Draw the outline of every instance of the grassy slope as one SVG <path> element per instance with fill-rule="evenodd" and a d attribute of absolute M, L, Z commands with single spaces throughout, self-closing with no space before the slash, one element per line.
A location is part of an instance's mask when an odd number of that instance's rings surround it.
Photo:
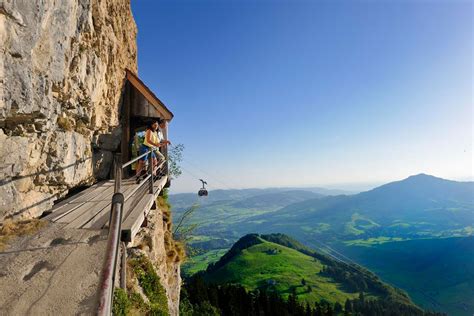
<path fill-rule="evenodd" d="M 206 270 L 207 266 L 211 263 L 213 263 L 217 261 L 226 253 L 228 249 L 215 249 L 207 252 L 203 254 L 198 255 L 188 259 L 181 267 L 184 274 L 186 276 L 194 274 L 200 271 Z"/>
<path fill-rule="evenodd" d="M 299 298 L 311 302 L 323 300 L 323 299 L 333 303 L 337 301 L 343 304 L 347 298 L 351 299 L 357 297 L 359 293 L 352 293 L 346 292 L 341 284 L 336 282 L 329 277 L 321 276 L 319 273 L 324 266 L 321 262 L 296 250 L 267 241 L 263 242 L 245 249 L 224 266 L 205 276 L 208 281 L 219 283 L 235 283 L 240 284 L 249 289 L 254 289 L 268 286 L 268 281 L 272 280 L 276 281 L 275 290 L 284 296 L 288 296 L 294 287 Z M 307 286 L 303 286 L 301 282 L 304 277 Z M 308 284 L 312 289 L 310 293 L 308 290 Z M 275 252 L 276 249 L 277 254 L 269 254 L 269 252 Z"/>
<path fill-rule="evenodd" d="M 376 273 L 385 280 L 399 287 L 406 289 L 416 304 L 424 308 L 444 311 L 452 315 L 472 315 L 474 311 L 474 237 L 461 238 L 431 239 L 368 244 L 361 246 L 348 245 L 342 250 L 347 254 Z"/>

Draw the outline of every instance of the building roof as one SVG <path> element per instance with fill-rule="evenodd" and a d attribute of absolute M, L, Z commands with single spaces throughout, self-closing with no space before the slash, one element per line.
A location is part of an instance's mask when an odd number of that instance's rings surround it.
<path fill-rule="evenodd" d="M 164 104 L 133 72 L 126 68 L 126 78 L 145 98 L 158 112 L 163 114 L 165 120 L 170 120 L 175 116 Z"/>

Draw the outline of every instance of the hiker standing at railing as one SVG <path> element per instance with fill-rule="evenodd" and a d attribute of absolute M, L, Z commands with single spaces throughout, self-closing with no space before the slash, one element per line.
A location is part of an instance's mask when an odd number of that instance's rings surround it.
<path fill-rule="evenodd" d="M 166 128 L 166 122 L 163 120 L 160 121 L 156 120 L 152 120 L 148 125 L 146 130 L 143 144 L 141 144 L 139 151 L 140 155 L 144 154 L 152 149 L 152 153 L 153 175 L 156 176 L 156 168 L 158 165 L 158 161 L 162 162 L 166 159 L 163 154 L 159 151 L 159 147 L 163 147 L 171 143 L 167 140 L 164 139 L 163 134 L 160 129 Z M 139 160 L 136 174 L 138 178 L 142 173 L 144 168 L 143 168 L 148 159 L 148 155 L 146 155 Z"/>

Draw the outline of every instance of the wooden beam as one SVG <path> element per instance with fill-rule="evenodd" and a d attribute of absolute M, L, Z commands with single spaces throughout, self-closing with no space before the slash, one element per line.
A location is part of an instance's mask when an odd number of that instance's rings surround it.
<path fill-rule="evenodd" d="M 163 117 L 165 119 L 169 121 L 173 118 L 173 114 L 163 103 L 135 74 L 128 70 L 126 70 L 126 78 L 146 99 Z"/>
<path fill-rule="evenodd" d="M 155 198 L 154 194 L 146 194 L 134 208 L 129 215 L 125 220 L 122 225 L 122 234 L 121 241 L 133 243 L 133 239 L 138 232 L 145 218 L 146 214 L 150 209 L 153 204 Z"/>
<path fill-rule="evenodd" d="M 130 86 L 130 83 L 126 81 L 125 84 L 125 90 L 123 98 L 121 123 L 122 127 L 121 154 L 122 152 L 122 164 L 130 160 L 130 136 L 131 138 L 130 131 L 130 117 L 132 96 L 131 95 L 132 90 Z"/>

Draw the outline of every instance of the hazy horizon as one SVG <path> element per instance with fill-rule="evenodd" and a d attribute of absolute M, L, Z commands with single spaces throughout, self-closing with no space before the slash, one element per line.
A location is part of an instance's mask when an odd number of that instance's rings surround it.
<path fill-rule="evenodd" d="M 374 182 L 370 183 L 364 182 L 342 183 L 336 184 L 324 184 L 285 186 L 273 186 L 251 187 L 235 187 L 219 186 L 214 184 L 211 180 L 206 180 L 212 184 L 207 186 L 209 191 L 216 190 L 234 190 L 257 189 L 299 189 L 304 190 L 305 188 L 310 189 L 318 188 L 323 189 L 334 190 L 347 191 L 348 194 L 354 194 L 366 191 L 368 191 L 377 187 L 391 182 L 403 180 L 410 176 L 414 176 L 418 174 L 412 174 L 414 175 L 409 175 L 404 178 L 393 179 L 381 182 Z M 199 187 L 197 184 L 195 190 L 183 191 L 177 191 L 173 189 L 174 183 L 181 180 L 178 179 L 173 180 L 173 185 L 170 189 L 170 194 L 192 193 L 196 193 Z M 442 179 L 461 182 L 474 182 L 474 177 L 468 177 L 462 178 L 444 178 Z M 429 175 L 434 177 L 443 178 L 435 175 Z"/>
<path fill-rule="evenodd" d="M 175 114 L 169 133 L 172 143 L 185 145 L 183 175 L 172 183 L 173 192 L 194 192 L 200 187 L 199 178 L 205 178 L 212 188 L 327 186 L 338 187 L 342 184 L 380 184 L 422 173 L 449 179 L 473 178 L 472 43 L 472 3 L 463 1 L 413 2 L 397 1 L 389 2 L 229 1 L 132 1 L 132 9 L 138 28 L 138 48 L 139 76 Z"/>

